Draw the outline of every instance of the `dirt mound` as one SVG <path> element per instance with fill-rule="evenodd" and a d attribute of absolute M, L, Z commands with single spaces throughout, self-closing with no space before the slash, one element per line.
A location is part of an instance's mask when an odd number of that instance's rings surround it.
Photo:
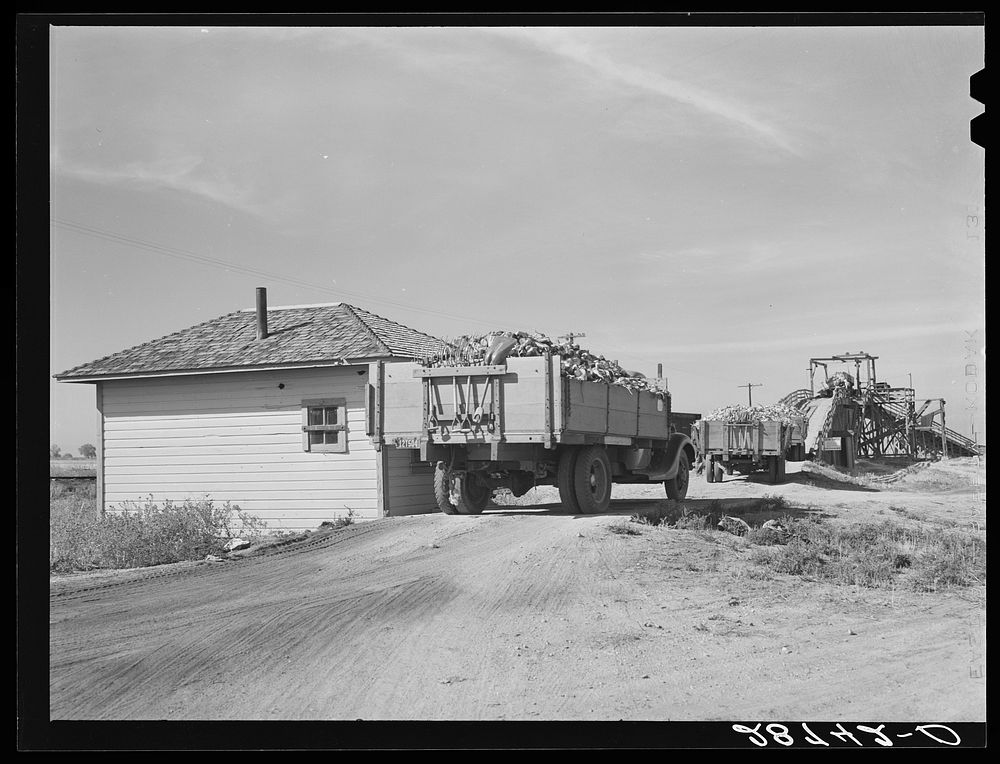
<path fill-rule="evenodd" d="M 924 491 L 955 491 L 966 490 L 973 491 L 979 488 L 985 491 L 985 461 L 975 457 L 964 457 L 924 463 L 925 467 L 919 470 L 909 469 L 893 484 L 896 489 L 910 489 Z"/>

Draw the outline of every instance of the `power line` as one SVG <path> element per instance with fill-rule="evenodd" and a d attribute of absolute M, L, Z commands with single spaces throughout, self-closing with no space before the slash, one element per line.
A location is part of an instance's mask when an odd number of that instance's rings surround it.
<path fill-rule="evenodd" d="M 444 318 L 479 324 L 495 329 L 498 323 L 443 312 L 342 289 L 331 289 L 315 283 L 278 274 L 258 268 L 238 264 L 189 251 L 175 248 L 70 221 L 53 218 L 49 221 L 66 229 L 85 235 L 120 244 L 124 244 L 182 260 L 269 279 L 294 286 L 336 296 L 345 296 L 362 299 L 372 303 Z"/>
<path fill-rule="evenodd" d="M 752 406 L 752 387 L 765 386 L 761 383 L 754 383 L 748 382 L 742 385 L 738 385 L 737 387 L 746 387 L 748 390 L 748 405 Z"/>
<path fill-rule="evenodd" d="M 110 242 L 134 247 L 177 259 L 258 277 L 338 297 L 346 296 L 377 304 L 447 319 L 477 324 L 492 329 L 501 329 L 503 322 L 493 322 L 434 310 L 342 289 L 331 289 L 315 283 L 279 274 L 250 266 L 242 265 L 181 249 L 164 245 L 67 220 L 50 218 L 51 223 L 71 231 Z M 716 377 L 672 365 L 666 370 L 722 382 L 726 381 Z M 572 339 L 587 334 L 574 332 L 566 335 Z"/>

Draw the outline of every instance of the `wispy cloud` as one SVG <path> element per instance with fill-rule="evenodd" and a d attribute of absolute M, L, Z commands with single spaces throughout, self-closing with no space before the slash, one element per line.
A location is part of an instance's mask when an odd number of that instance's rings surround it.
<path fill-rule="evenodd" d="M 666 77 L 657 72 L 611 58 L 566 30 L 555 28 L 525 28 L 521 29 L 500 29 L 496 31 L 528 40 L 539 48 L 574 62 L 611 81 L 620 83 L 682 103 L 743 129 L 757 140 L 795 156 L 801 156 L 800 152 L 786 132 L 750 113 L 744 106 L 721 94 L 707 91 L 685 82 Z"/>
<path fill-rule="evenodd" d="M 791 333 L 770 339 L 755 339 L 752 344 L 745 341 L 702 342 L 686 345 L 674 344 L 670 346 L 671 353 L 692 355 L 715 354 L 722 352 L 741 352 L 779 351 L 797 348 L 848 345 L 852 346 L 875 341 L 941 336 L 951 334 L 961 336 L 963 331 L 968 330 L 968 325 L 956 322 L 943 322 L 931 324 L 918 325 L 874 327 L 867 329 L 849 329 L 839 332 L 796 334 Z M 647 354 L 645 349 L 638 346 L 622 349 L 636 356 Z"/>
<path fill-rule="evenodd" d="M 265 216 L 266 210 L 256 202 L 251 188 L 237 183 L 229 178 L 208 172 L 203 159 L 195 155 L 174 156 L 150 161 L 127 162 L 115 167 L 104 167 L 76 161 L 60 160 L 54 152 L 52 170 L 59 175 L 107 185 L 133 184 L 149 188 L 163 188 L 193 195 L 251 214 Z"/>
<path fill-rule="evenodd" d="M 632 261 L 643 265 L 656 266 L 682 267 L 686 271 L 700 271 L 713 272 L 719 269 L 720 263 L 724 263 L 725 271 L 728 275 L 745 274 L 766 274 L 775 270 L 786 272 L 795 269 L 815 267 L 818 258 L 803 256 L 801 247 L 790 242 L 774 242 L 746 242 L 737 248 L 727 245 L 715 247 L 691 247 L 659 250 L 653 249 L 640 251 L 631 256 Z M 741 282 L 739 287 L 744 288 L 745 284 Z"/>
<path fill-rule="evenodd" d="M 637 262 L 648 264 L 681 262 L 685 260 L 707 258 L 716 255 L 716 250 L 703 247 L 691 247 L 673 250 L 644 250 L 635 254 L 632 259 Z"/>

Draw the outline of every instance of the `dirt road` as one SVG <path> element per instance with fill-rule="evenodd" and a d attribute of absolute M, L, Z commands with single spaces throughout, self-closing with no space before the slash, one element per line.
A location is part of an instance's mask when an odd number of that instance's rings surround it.
<path fill-rule="evenodd" d="M 478 517 L 429 515 L 383 520 L 323 533 L 234 560 L 107 574 L 57 577 L 51 583 L 50 701 L 52 719 L 688 720 L 769 718 L 901 721 L 985 721 L 985 681 L 974 645 L 985 647 L 985 587 L 930 594 L 839 586 L 783 575 L 755 576 L 743 541 L 729 534 L 649 528 L 634 536 L 613 532 L 633 513 L 661 500 L 648 488 L 617 492 L 610 512 L 596 517 L 560 515 L 552 497 L 539 490 L 531 507 L 497 507 Z M 692 481 L 692 508 L 711 499 L 782 493 L 794 504 L 848 516 L 909 511 L 932 521 L 985 524 L 985 514 L 964 486 L 876 492 L 824 485 L 794 474 L 784 487 L 734 477 L 721 485 Z"/>

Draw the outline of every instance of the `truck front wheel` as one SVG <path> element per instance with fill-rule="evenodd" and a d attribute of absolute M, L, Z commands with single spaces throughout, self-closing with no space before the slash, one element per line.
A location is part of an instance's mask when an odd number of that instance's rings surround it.
<path fill-rule="evenodd" d="M 680 452 L 677 473 L 673 478 L 664 482 L 666 492 L 669 499 L 681 501 L 685 498 L 687 493 L 689 480 L 689 464 L 687 455 L 682 451 Z"/>
<path fill-rule="evenodd" d="M 557 466 L 557 481 L 562 509 L 571 514 L 581 514 L 581 508 L 575 492 L 575 471 L 578 449 L 572 446 L 563 446 Z"/>
<path fill-rule="evenodd" d="M 585 448 L 577 455 L 574 471 L 574 491 L 582 514 L 593 514 L 606 511 L 610 503 L 612 478 L 610 461 L 603 446 L 595 445 Z"/>

